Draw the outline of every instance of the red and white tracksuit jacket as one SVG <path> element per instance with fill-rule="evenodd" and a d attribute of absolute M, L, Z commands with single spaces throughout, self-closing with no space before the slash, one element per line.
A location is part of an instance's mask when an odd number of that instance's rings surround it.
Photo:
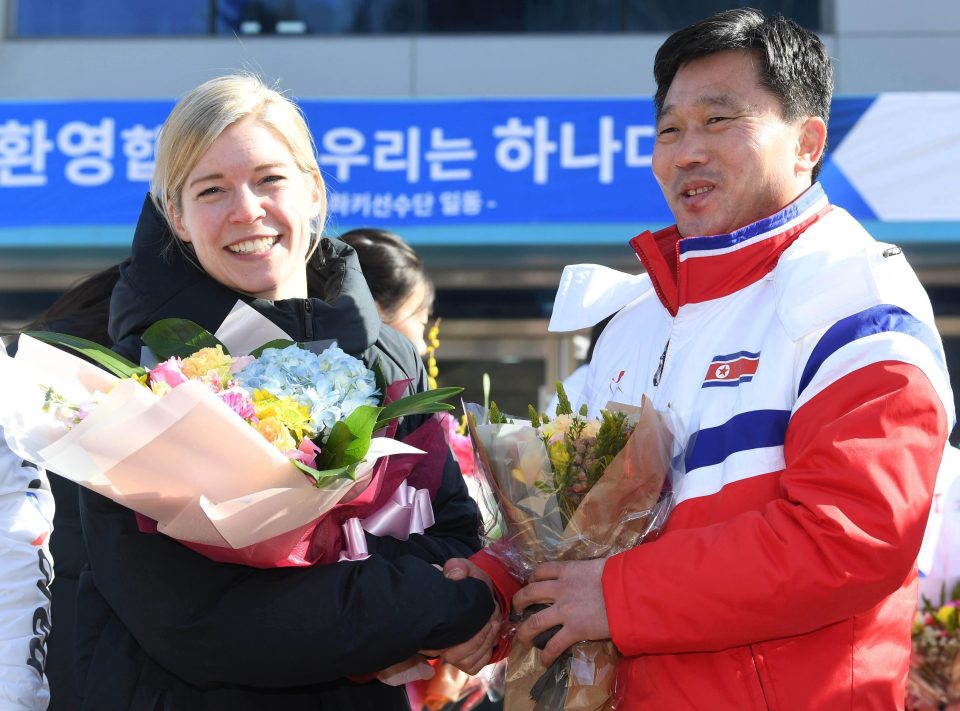
<path fill-rule="evenodd" d="M 684 423 L 686 472 L 678 488 L 678 502 L 661 537 L 608 560 L 601 580 L 613 639 L 624 656 L 619 675 L 627 710 L 781 711 L 902 709 L 910 646 L 910 626 L 917 599 L 915 563 L 945 442 L 956 417 L 943 352 L 927 296 L 897 247 L 876 242 L 842 209 L 831 207 L 818 183 L 781 212 L 728 235 L 680 239 L 675 227 L 631 240 L 648 273 L 635 278 L 589 267 L 567 267 L 558 296 L 552 330 L 586 326 L 619 309 L 597 344 L 584 396 L 593 413 L 611 400 L 638 403 L 645 393 L 658 408 L 672 408 Z"/>

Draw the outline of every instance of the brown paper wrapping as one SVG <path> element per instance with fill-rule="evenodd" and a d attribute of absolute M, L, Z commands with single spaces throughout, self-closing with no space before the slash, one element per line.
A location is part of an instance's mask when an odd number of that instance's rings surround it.
<path fill-rule="evenodd" d="M 533 482 L 551 478 L 548 454 L 533 427 L 520 425 L 479 425 L 469 422 L 479 462 L 500 505 L 504 521 L 503 540 L 508 543 L 500 557 L 519 577 L 526 578 L 536 565 L 551 560 L 584 560 L 610 556 L 639 544 L 662 523 L 673 499 L 669 494 L 664 495 L 664 485 L 670 466 L 675 439 L 665 420 L 644 397 L 632 436 L 582 501 L 564 527 L 552 495 L 537 489 Z M 596 711 L 613 709 L 616 705 L 612 692 L 618 654 L 611 641 L 577 643 L 570 650 L 566 694 L 563 706 L 538 707 L 530 696 L 531 689 L 546 670 L 539 662 L 539 650 L 514 646 L 508 659 L 504 708 L 510 711 L 540 711 L 545 708 L 568 711 Z"/>

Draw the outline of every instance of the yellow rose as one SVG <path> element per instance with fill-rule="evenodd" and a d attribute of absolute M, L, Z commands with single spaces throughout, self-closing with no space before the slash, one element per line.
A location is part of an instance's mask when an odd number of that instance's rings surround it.
<path fill-rule="evenodd" d="M 268 417 L 260 420 L 254 425 L 255 429 L 266 439 L 279 450 L 284 451 L 296 449 L 297 445 L 293 437 L 280 419 L 272 417 Z"/>
<path fill-rule="evenodd" d="M 229 380 L 230 368 L 232 361 L 231 357 L 224 353 L 221 346 L 204 348 L 189 357 L 182 360 L 181 370 L 188 379 L 201 379 L 215 371 L 222 382 Z"/>
<path fill-rule="evenodd" d="M 550 443 L 560 441 L 566 433 L 572 422 L 572 416 L 564 414 L 556 417 L 552 420 L 546 423 L 541 426 L 541 431 Z"/>

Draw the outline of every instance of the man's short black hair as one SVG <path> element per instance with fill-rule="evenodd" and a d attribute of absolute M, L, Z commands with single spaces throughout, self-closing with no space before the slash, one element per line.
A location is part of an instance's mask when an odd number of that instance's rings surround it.
<path fill-rule="evenodd" d="M 741 49 L 753 52 L 760 61 L 759 70 L 761 85 L 778 97 L 782 107 L 782 118 L 789 123 L 806 116 L 817 116 L 828 122 L 833 86 L 832 66 L 825 47 L 818 37 L 795 22 L 780 15 L 767 16 L 752 8 L 739 8 L 721 12 L 672 34 L 657 51 L 654 66 L 654 75 L 657 85 L 654 101 L 657 117 L 661 114 L 667 92 L 678 70 L 690 61 L 720 52 Z M 812 178 L 816 180 L 822 166 L 822 157 L 814 169 Z"/>

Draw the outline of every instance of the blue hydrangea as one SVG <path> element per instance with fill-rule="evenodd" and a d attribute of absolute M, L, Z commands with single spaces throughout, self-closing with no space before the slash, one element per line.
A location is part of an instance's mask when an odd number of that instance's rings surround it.
<path fill-rule="evenodd" d="M 380 405 L 380 393 L 376 386 L 374 373 L 360 360 L 344 352 L 337 345 L 331 345 L 319 355 L 294 345 L 282 349 L 268 348 L 255 360 L 235 376 L 241 386 L 250 390 L 257 389 L 265 390 L 278 397 L 288 396 L 308 407 L 316 436 L 330 430 L 334 423 L 347 417 L 353 410 L 362 405 Z"/>

